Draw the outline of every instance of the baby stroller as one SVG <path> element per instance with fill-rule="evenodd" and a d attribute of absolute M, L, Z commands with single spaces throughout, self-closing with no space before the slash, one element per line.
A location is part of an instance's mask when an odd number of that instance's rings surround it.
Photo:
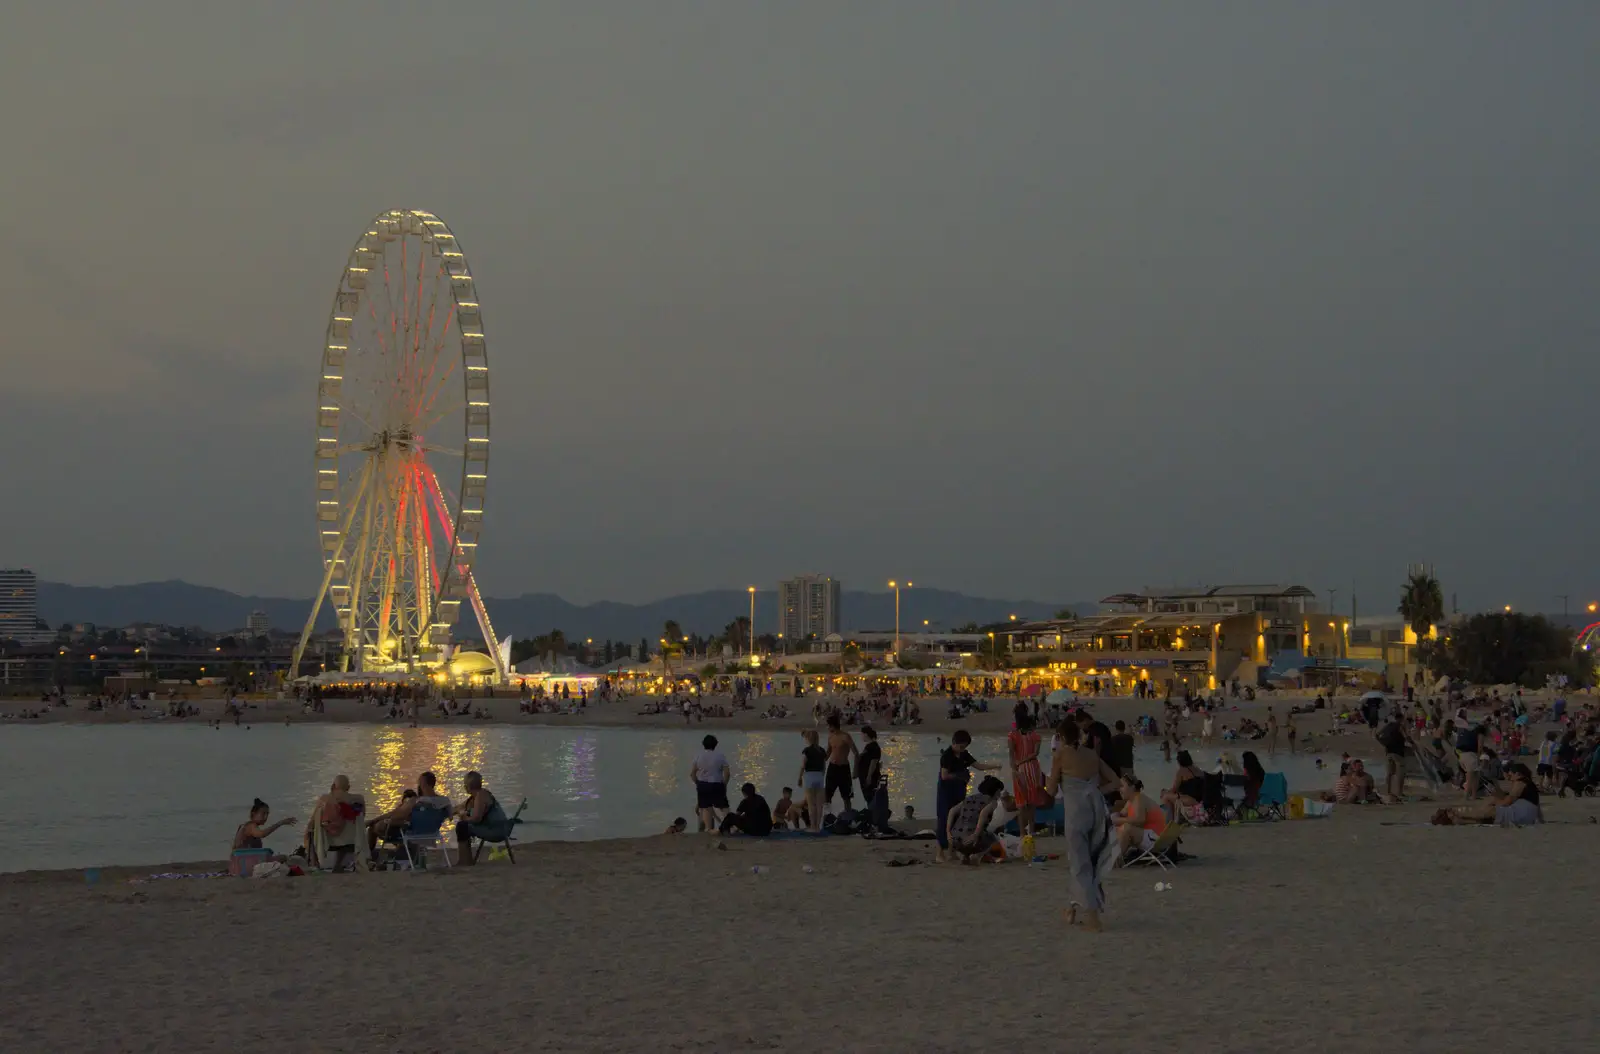
<path fill-rule="evenodd" d="M 1220 773 L 1203 774 L 1203 786 L 1200 808 L 1190 815 L 1190 820 L 1196 826 L 1224 826 L 1238 819 L 1234 801 L 1227 796 L 1225 789 L 1225 777 Z"/>
<path fill-rule="evenodd" d="M 1591 796 L 1600 796 L 1600 747 L 1596 747 L 1589 755 L 1584 763 L 1566 771 L 1557 796 L 1564 797 L 1570 789 L 1576 797 Z"/>

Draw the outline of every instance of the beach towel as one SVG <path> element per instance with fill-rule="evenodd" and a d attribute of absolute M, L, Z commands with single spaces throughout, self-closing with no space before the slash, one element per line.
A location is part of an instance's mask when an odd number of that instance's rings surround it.
<path fill-rule="evenodd" d="M 370 857 L 366 832 L 360 818 L 364 811 L 364 800 L 359 796 L 353 796 L 350 803 L 341 803 L 338 815 L 346 821 L 330 835 L 320 806 L 313 825 L 315 854 L 319 867 L 326 869 L 342 862 L 350 864 L 356 871 L 365 871 Z M 339 846 L 349 847 L 343 861 L 334 860 L 329 848 Z M 354 808 L 354 819 L 344 817 L 347 808 Z"/>

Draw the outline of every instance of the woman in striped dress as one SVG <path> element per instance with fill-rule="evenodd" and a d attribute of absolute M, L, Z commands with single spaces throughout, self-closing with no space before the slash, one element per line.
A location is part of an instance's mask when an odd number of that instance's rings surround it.
<path fill-rule="evenodd" d="M 1018 702 L 1015 712 L 1015 725 L 1008 735 L 1008 745 L 1014 797 L 1018 808 L 1019 834 L 1026 833 L 1034 822 L 1035 809 L 1045 807 L 1051 799 L 1045 794 L 1043 774 L 1038 759 L 1041 741 L 1026 703 Z"/>

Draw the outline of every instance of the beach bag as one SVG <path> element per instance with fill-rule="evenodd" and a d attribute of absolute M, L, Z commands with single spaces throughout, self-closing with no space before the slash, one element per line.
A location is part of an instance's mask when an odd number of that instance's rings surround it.
<path fill-rule="evenodd" d="M 268 861 L 256 865 L 251 872 L 251 877 L 256 879 L 269 878 L 280 878 L 288 876 L 288 868 L 284 863 L 276 861 Z"/>

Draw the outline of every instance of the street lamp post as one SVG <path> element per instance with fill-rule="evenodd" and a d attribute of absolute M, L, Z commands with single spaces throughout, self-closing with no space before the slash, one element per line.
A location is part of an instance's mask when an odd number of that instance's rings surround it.
<path fill-rule="evenodd" d="M 1562 602 L 1563 625 L 1565 625 L 1568 617 L 1568 606 L 1570 597 L 1566 594 L 1556 595 Z"/>
<path fill-rule="evenodd" d="M 900 629 L 900 585 L 894 580 L 890 580 L 887 585 L 895 591 L 895 647 L 896 661 L 898 661 L 901 648 Z M 914 583 L 908 581 L 903 585 L 908 589 L 913 587 Z"/>
<path fill-rule="evenodd" d="M 754 658 L 754 611 L 756 588 L 752 585 L 747 588 L 749 596 L 749 622 L 747 626 L 747 636 L 749 647 L 748 655 Z"/>

